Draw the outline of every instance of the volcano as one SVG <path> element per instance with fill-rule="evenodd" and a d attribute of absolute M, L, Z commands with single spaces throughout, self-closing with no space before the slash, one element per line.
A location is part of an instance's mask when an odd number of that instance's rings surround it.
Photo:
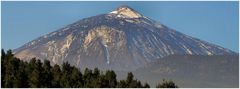
<path fill-rule="evenodd" d="M 38 38 L 29 42 L 21 47 L 14 50 L 15 55 L 20 58 L 24 60 L 28 60 L 34 57 L 44 60 L 45 59 L 49 60 L 53 64 L 60 64 L 64 62 L 68 62 L 72 65 L 82 68 L 90 68 L 111 69 L 123 71 L 130 71 L 135 70 L 146 65 L 160 60 L 165 57 L 172 55 L 206 55 L 210 56 L 215 55 L 232 55 L 237 53 L 230 50 L 201 40 L 184 34 L 170 28 L 160 23 L 149 18 L 144 16 L 133 9 L 127 6 L 121 6 L 116 9 L 106 14 L 103 14 L 87 18 L 85 18 L 67 26 Z"/>
<path fill-rule="evenodd" d="M 234 52 L 230 50 L 208 42 L 186 35 L 170 28 L 139 13 L 133 9 L 127 6 L 121 6 L 108 13 L 98 15 L 91 17 L 82 19 L 74 23 L 68 25 L 55 31 L 40 37 L 27 43 L 19 48 L 13 50 L 15 56 L 23 60 L 29 61 L 31 58 L 35 57 L 42 60 L 49 60 L 53 64 L 62 64 L 64 61 L 81 69 L 88 68 L 98 68 L 102 70 L 115 70 L 119 78 L 123 78 L 124 74 L 130 71 L 134 73 L 137 79 L 148 82 L 153 86 L 164 78 L 168 79 L 172 79 L 181 87 L 238 87 L 239 70 L 238 67 L 238 53 Z"/>

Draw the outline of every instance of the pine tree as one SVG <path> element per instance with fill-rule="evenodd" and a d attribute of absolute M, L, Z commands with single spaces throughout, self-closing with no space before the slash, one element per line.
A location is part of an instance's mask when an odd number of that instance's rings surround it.
<path fill-rule="evenodd" d="M 108 82 L 105 78 L 105 75 L 101 73 L 97 80 L 97 81 L 95 85 L 96 87 L 103 88 L 107 88 L 109 86 Z"/>
<path fill-rule="evenodd" d="M 174 82 L 170 80 L 171 81 L 166 81 L 164 78 L 162 83 L 157 85 L 156 88 L 178 88 L 177 84 L 176 86 Z"/>
<path fill-rule="evenodd" d="M 94 87 L 92 83 L 93 78 L 92 77 L 93 74 L 91 69 L 90 71 L 87 67 L 84 72 L 83 78 L 84 82 L 84 87 L 86 87 L 90 88 Z"/>
<path fill-rule="evenodd" d="M 143 87 L 146 88 L 150 88 L 150 85 L 147 83 L 145 83 Z"/>
<path fill-rule="evenodd" d="M 129 72 L 127 76 L 126 83 L 127 87 L 131 87 L 130 86 L 132 82 L 134 77 L 132 73 L 133 72 Z"/>
<path fill-rule="evenodd" d="M 83 85 L 82 75 L 80 71 L 76 68 L 74 67 L 71 74 L 70 78 L 71 82 L 69 83 L 71 83 L 71 87 L 78 88 L 78 87 L 82 87 Z"/>
<path fill-rule="evenodd" d="M 128 87 L 125 81 L 126 80 L 120 80 L 117 86 L 119 88 L 127 88 Z"/>
<path fill-rule="evenodd" d="M 12 54 L 12 50 L 8 50 L 5 56 L 6 58 L 10 60 L 14 58 L 14 55 Z"/>
<path fill-rule="evenodd" d="M 133 76 L 132 72 L 129 72 L 127 76 L 127 81 L 126 79 L 127 84 L 131 83 L 133 81 L 134 75 Z"/>
<path fill-rule="evenodd" d="M 19 67 L 20 60 L 16 58 L 14 58 L 14 55 L 13 55 L 11 50 L 9 50 L 8 49 L 7 54 L 2 54 L 5 55 L 4 60 L 5 61 L 3 61 L 5 65 L 4 66 L 4 74 L 5 72 L 3 80 L 4 82 L 3 86 L 6 87 L 20 87 L 21 84 L 20 83 L 18 79 L 15 75 L 16 75 Z"/>
<path fill-rule="evenodd" d="M 110 88 L 112 88 L 116 87 L 117 84 L 116 75 L 114 71 L 110 70 L 111 71 L 107 71 L 106 74 L 106 79 L 108 82 Z"/>
<path fill-rule="evenodd" d="M 13 87 L 20 88 L 25 88 L 29 87 L 27 82 L 25 81 L 28 80 L 28 75 L 25 70 L 26 66 L 26 62 L 20 61 L 19 59 L 15 59 L 20 62 L 18 62 L 19 64 L 19 65 L 16 71 L 16 72 L 13 82 Z"/>
<path fill-rule="evenodd" d="M 5 53 L 4 49 L 1 49 L 1 59 L 4 59 L 6 54 Z"/>
<path fill-rule="evenodd" d="M 1 86 L 2 88 L 6 86 L 4 86 L 5 82 L 4 80 L 5 74 L 5 69 L 6 69 L 4 65 L 6 64 L 5 61 L 6 61 L 5 56 L 6 55 L 4 49 L 2 49 L 1 52 Z"/>
<path fill-rule="evenodd" d="M 98 68 L 94 68 L 93 76 L 94 78 L 98 78 L 100 75 L 100 70 Z"/>
<path fill-rule="evenodd" d="M 41 83 L 43 83 L 39 80 L 41 80 L 40 77 L 41 79 L 40 75 L 40 71 L 36 69 L 35 68 L 31 74 L 30 73 L 29 79 L 29 83 L 30 87 L 34 88 L 38 88 L 41 87 Z"/>
<path fill-rule="evenodd" d="M 52 66 L 51 68 L 50 61 L 46 60 L 44 60 L 43 68 L 42 77 L 42 87 L 53 87 L 51 86 L 51 82 L 53 78 L 53 76 L 51 70 Z"/>
<path fill-rule="evenodd" d="M 51 82 L 53 88 L 60 88 L 60 81 L 62 73 L 61 69 L 60 69 L 59 65 L 55 64 L 51 71 L 52 71 L 53 79 Z"/>
<path fill-rule="evenodd" d="M 28 66 L 26 69 L 26 72 L 29 74 L 31 74 L 33 70 L 37 68 L 36 63 L 36 58 L 33 58 L 29 61 Z"/>
<path fill-rule="evenodd" d="M 66 88 L 71 88 L 70 76 L 69 75 L 71 74 L 72 68 L 68 62 L 66 62 L 62 64 L 62 76 L 60 82 L 60 86 Z"/>
<path fill-rule="evenodd" d="M 91 85 L 97 87 L 102 87 L 101 82 L 105 82 L 101 80 L 103 80 L 104 79 L 100 78 L 101 74 L 100 76 L 100 70 L 98 68 L 94 68 L 94 70 L 92 76 L 92 80 Z"/>
<path fill-rule="evenodd" d="M 33 67 L 33 70 L 29 76 L 29 80 L 28 83 L 29 81 L 29 86 L 33 88 L 42 87 L 44 87 L 44 84 L 41 83 L 43 83 L 42 80 L 43 82 L 42 75 L 43 77 L 42 72 L 43 70 L 41 61 L 39 60 L 38 59 L 35 63 L 33 62 L 34 63 L 30 65 Z"/>

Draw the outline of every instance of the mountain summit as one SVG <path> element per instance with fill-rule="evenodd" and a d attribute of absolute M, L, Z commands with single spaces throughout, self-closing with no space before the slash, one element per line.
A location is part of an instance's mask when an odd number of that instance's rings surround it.
<path fill-rule="evenodd" d="M 131 18 L 139 18 L 143 16 L 131 8 L 127 6 L 121 6 L 111 12 L 109 13 L 113 14 L 117 14 L 118 17 L 122 17 Z"/>
<path fill-rule="evenodd" d="M 208 56 L 215 55 L 226 55 L 237 54 L 232 51 L 228 49 L 218 46 L 184 34 L 170 28 L 158 22 L 145 17 L 137 12 L 131 8 L 127 6 L 122 6 L 109 13 L 95 16 L 83 19 L 76 22 L 67 26 L 38 38 L 26 44 L 19 48 L 14 50 L 15 55 L 20 58 L 26 60 L 35 57 L 42 59 L 46 59 L 50 60 L 52 64 L 60 64 L 67 61 L 72 65 L 82 68 L 93 68 L 97 67 L 101 69 L 107 69 L 122 70 L 126 71 L 135 70 L 140 67 L 144 67 L 146 65 L 160 60 L 165 57 L 172 55 L 204 55 Z"/>

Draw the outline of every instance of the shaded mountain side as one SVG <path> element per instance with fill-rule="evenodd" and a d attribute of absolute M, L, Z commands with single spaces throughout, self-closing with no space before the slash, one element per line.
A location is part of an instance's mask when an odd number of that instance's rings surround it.
<path fill-rule="evenodd" d="M 158 62 L 151 63 L 149 64 L 145 67 L 140 68 L 133 72 L 136 76 L 136 78 L 140 79 L 141 81 L 145 81 L 150 83 L 152 85 L 156 85 L 156 82 L 163 79 L 163 78 L 167 79 L 171 79 L 176 82 L 179 86 L 184 87 L 223 87 L 227 88 L 232 87 L 238 87 L 239 85 L 239 56 L 237 55 L 227 55 L 215 56 L 193 55 L 173 55 L 161 59 L 160 58 Z"/>

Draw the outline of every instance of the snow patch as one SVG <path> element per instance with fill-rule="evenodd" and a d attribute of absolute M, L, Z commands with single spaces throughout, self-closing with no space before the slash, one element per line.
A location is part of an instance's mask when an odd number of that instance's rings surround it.
<path fill-rule="evenodd" d="M 119 13 L 117 11 L 113 11 L 109 13 L 115 14 Z"/>
<path fill-rule="evenodd" d="M 45 34 L 43 38 L 47 38 L 47 34 L 46 36 Z"/>
<path fill-rule="evenodd" d="M 119 22 L 121 23 L 119 24 L 124 25 L 124 22 L 122 21 Z"/>
<path fill-rule="evenodd" d="M 206 55 L 213 55 L 212 52 L 208 51 L 209 47 L 208 47 L 204 44 L 200 42 L 199 42 L 202 48 L 204 48 L 206 53 L 208 54 Z"/>
<path fill-rule="evenodd" d="M 206 51 L 208 55 L 213 55 L 211 52 L 207 51 Z"/>
<path fill-rule="evenodd" d="M 54 32 L 49 35 L 51 36 L 53 36 L 58 33 L 56 32 Z"/>
<path fill-rule="evenodd" d="M 159 28 L 163 28 L 163 27 L 160 23 L 156 23 L 155 26 L 155 27 Z"/>
<path fill-rule="evenodd" d="M 30 45 L 32 45 L 36 44 L 35 40 L 34 42 L 33 40 Z"/>
<path fill-rule="evenodd" d="M 107 62 L 107 64 L 110 64 L 110 57 L 108 49 L 108 46 L 106 44 L 105 45 L 103 41 L 102 43 L 104 47 L 105 55 Z"/>
<path fill-rule="evenodd" d="M 189 49 L 184 45 L 182 45 L 185 50 L 186 50 L 188 54 L 192 55 L 193 54 L 190 49 Z"/>
<path fill-rule="evenodd" d="M 62 30 L 63 31 L 65 31 L 69 29 L 69 27 L 67 27 Z"/>
<path fill-rule="evenodd" d="M 126 19 L 125 21 L 132 23 L 136 22 L 135 21 Z"/>
<path fill-rule="evenodd" d="M 111 12 L 108 14 L 117 14 L 117 17 L 121 17 L 132 18 L 139 18 L 143 16 L 141 15 L 135 11 L 134 11 L 131 9 L 127 7 L 121 7 L 123 8 L 118 8 L 118 9 Z"/>

